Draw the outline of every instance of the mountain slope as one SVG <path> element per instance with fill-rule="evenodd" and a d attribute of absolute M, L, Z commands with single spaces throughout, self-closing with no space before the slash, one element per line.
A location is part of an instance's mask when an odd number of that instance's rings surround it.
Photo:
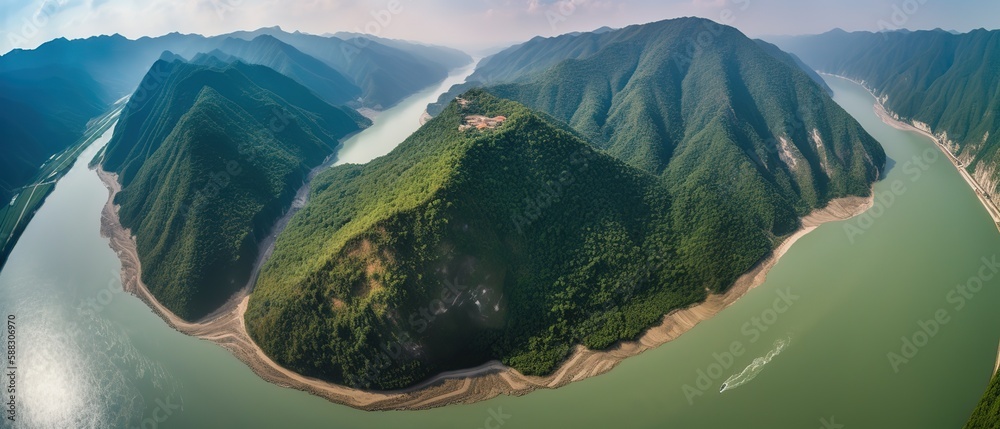
<path fill-rule="evenodd" d="M 861 82 L 881 98 L 888 109 L 900 116 L 903 121 L 910 122 L 939 136 L 981 186 L 990 193 L 994 201 L 1000 200 L 1000 150 L 1000 115 L 996 112 L 1000 104 L 1000 31 L 976 30 L 966 34 L 954 34 L 941 30 L 906 32 L 872 33 L 863 32 L 849 33 L 838 30 L 819 35 L 774 39 L 778 44 L 799 55 L 805 62 L 822 71 L 842 75 Z"/>
<path fill-rule="evenodd" d="M 995 429 L 1000 427 L 1000 375 L 994 375 L 981 401 L 973 412 L 968 423 L 965 425 L 965 429 Z"/>
<path fill-rule="evenodd" d="M 630 37 L 631 30 L 656 24 L 648 24 L 644 26 L 633 26 L 623 31 L 604 27 L 597 31 L 589 33 L 574 32 L 550 38 L 536 37 L 525 43 L 513 46 L 482 60 L 473 74 L 468 77 L 467 83 L 458 85 L 447 93 L 441 96 L 438 102 L 430 105 L 428 111 L 433 115 L 439 113 L 448 102 L 464 91 L 476 87 L 526 81 L 562 62 L 569 60 L 577 60 L 589 57 L 608 46 Z M 797 57 L 782 51 L 775 46 L 760 40 L 754 41 L 769 54 L 786 63 L 801 69 L 829 93 L 830 91 L 823 80 Z M 707 28 L 713 34 L 722 26 L 707 20 L 689 20 L 689 28 L 697 34 L 703 34 Z M 690 50 L 695 46 L 690 38 L 686 37 L 681 47 L 682 51 L 671 53 L 678 57 L 690 55 Z"/>
<path fill-rule="evenodd" d="M 341 138 L 369 123 L 354 111 L 330 106 L 298 83 L 268 68 L 236 63 L 220 69 L 184 63 L 157 61 L 125 108 L 101 163 L 105 170 L 116 173 L 123 188 L 114 201 L 120 205 L 120 221 L 136 235 L 143 280 L 160 302 L 185 319 L 199 318 L 218 307 L 230 294 L 246 283 L 260 242 L 276 220 L 289 205 L 307 173 L 335 151 Z"/>
<path fill-rule="evenodd" d="M 331 104 L 338 105 L 353 101 L 361 96 L 361 90 L 345 77 L 322 62 L 271 36 L 261 35 L 248 42 L 242 39 L 229 38 L 219 45 L 217 50 L 239 59 L 246 63 L 266 66 L 289 77 L 315 92 L 322 99 Z"/>
<path fill-rule="evenodd" d="M 40 165 L 52 155 L 64 149 L 79 139 L 88 121 L 103 111 L 110 100 L 93 80 L 81 70 L 58 67 L 51 67 L 42 69 L 29 69 L 0 73 L 0 134 L 4 135 L 0 143 L 0 193 L 0 202 L 5 203 L 38 172 Z"/>
<path fill-rule="evenodd" d="M 719 185 L 724 178 L 739 189 L 734 200 L 745 199 L 746 207 L 761 208 L 754 216 L 763 226 L 780 234 L 795 226 L 795 217 L 842 195 L 865 194 L 884 162 L 884 154 L 876 142 L 787 56 L 779 57 L 732 28 L 701 19 L 687 18 L 636 26 L 592 36 L 580 35 L 591 53 L 515 79 L 516 83 L 486 86 L 493 93 L 547 113 L 568 124 L 602 148 L 631 165 L 660 176 L 676 187 L 700 187 L 706 183 Z M 529 63 L 535 52 L 560 57 L 552 50 L 568 44 L 561 38 L 537 40 L 524 55 L 515 50 L 505 55 Z M 710 27 L 716 36 L 710 47 L 689 52 L 690 36 Z M 720 171 L 719 165 L 747 165 L 745 170 Z M 580 42 L 569 47 L 579 51 Z M 492 68 L 498 59 L 488 61 Z"/>
<path fill-rule="evenodd" d="M 492 86 L 465 94 L 388 155 L 363 166 L 339 166 L 316 179 L 310 204 L 292 220 L 262 273 L 245 318 L 249 333 L 271 358 L 298 372 L 359 387 L 386 389 L 409 386 L 437 372 L 470 367 L 495 358 L 529 375 L 553 371 L 575 343 L 598 349 L 634 337 L 671 310 L 704 299 L 707 293 L 724 291 L 799 225 L 799 216 L 839 196 L 867 195 L 886 158 L 880 147 L 801 70 L 764 52 L 755 42 L 728 28 L 718 43 L 679 69 L 670 56 L 700 20 L 680 20 L 603 33 L 615 40 L 585 58 L 564 61 L 512 84 Z M 498 126 L 480 118 L 483 131 L 461 127 L 470 115 L 506 116 Z M 550 115 L 498 97 L 518 98 Z"/>
<path fill-rule="evenodd" d="M 529 374 L 547 372 L 563 359 L 574 341 L 601 348 L 622 337 L 635 336 L 666 310 L 704 298 L 703 283 L 681 280 L 675 261 L 649 275 L 657 280 L 639 293 L 650 299 L 627 302 L 607 301 L 647 262 L 674 254 L 669 197 L 654 177 L 594 151 L 585 142 L 517 104 L 482 93 L 470 93 L 470 107 L 451 106 L 388 155 L 363 166 L 339 166 L 316 178 L 310 202 L 290 223 L 260 278 L 246 317 L 249 332 L 270 357 L 299 372 L 362 387 L 395 388 L 413 384 L 440 370 L 469 367 L 497 357 Z M 495 131 L 458 131 L 467 114 L 505 115 L 509 119 Z M 532 223 L 522 213 L 525 198 L 542 195 L 546 206 Z M 629 317 L 602 311 L 608 302 L 625 307 Z M 399 351 L 399 356 L 386 361 L 382 349 Z M 750 256 L 733 260 L 746 265 L 754 262 Z"/>
<path fill-rule="evenodd" d="M 783 51 L 777 46 L 763 40 L 755 39 L 754 41 L 766 52 L 772 56 L 792 66 L 800 69 L 804 72 L 815 82 L 825 90 L 829 94 L 832 96 L 832 90 L 815 70 L 806 64 L 797 56 Z"/>

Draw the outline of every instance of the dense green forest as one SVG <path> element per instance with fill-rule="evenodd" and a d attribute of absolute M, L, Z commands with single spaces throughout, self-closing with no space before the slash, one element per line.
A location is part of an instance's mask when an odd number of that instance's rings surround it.
<path fill-rule="evenodd" d="M 468 367 L 496 357 L 527 373 L 546 373 L 561 361 L 575 342 L 603 348 L 621 338 L 633 337 L 661 317 L 663 310 L 693 303 L 705 297 L 704 282 L 686 280 L 678 259 L 669 196 L 655 178 L 596 151 L 587 143 L 518 104 L 481 93 L 469 93 L 469 107 L 454 106 L 422 128 L 390 154 L 364 166 L 344 165 L 330 170 L 315 179 L 310 204 L 293 218 L 261 275 L 246 317 L 249 332 L 271 357 L 297 371 L 356 386 L 385 389 L 407 386 L 441 370 Z M 770 242 L 753 242 L 753 252 L 734 260 L 742 267 L 717 271 L 720 280 L 710 287 L 719 290 L 769 249 Z M 509 119 L 495 130 L 458 131 L 467 114 L 505 115 Z M 654 264 L 640 284 L 633 278 Z"/>
<path fill-rule="evenodd" d="M 110 101 L 104 90 L 85 73 L 78 69 L 63 67 L 47 67 L 40 69 L 28 69 L 0 72 L 0 133 L 3 137 L 0 141 L 0 191 L 0 203 L 5 204 L 35 176 L 44 162 L 52 155 L 66 148 L 79 139 L 89 121 L 103 112 Z"/>
<path fill-rule="evenodd" d="M 995 199 L 999 196 L 997 185 L 1000 181 L 1000 114 L 1000 32 L 979 29 L 965 34 L 955 34 L 942 30 L 920 31 L 899 31 L 882 33 L 833 31 L 819 35 L 778 38 L 773 39 L 778 45 L 799 55 L 806 63 L 819 70 L 848 77 L 862 82 L 885 102 L 887 107 L 905 120 L 920 122 L 948 142 L 949 149 L 963 162 L 964 166 Z"/>
<path fill-rule="evenodd" d="M 701 37 L 711 46 L 717 37 L 727 38 L 725 27 L 711 21 L 699 19 L 682 19 L 642 25 L 636 25 L 618 30 L 605 27 L 593 32 L 579 33 L 570 33 L 550 38 L 536 37 L 524 43 L 516 45 L 483 59 L 465 83 L 456 85 L 440 97 L 438 101 L 427 106 L 430 115 L 437 115 L 458 95 L 472 88 L 527 81 L 564 61 L 585 59 L 622 42 L 637 43 L 636 30 L 658 26 L 677 26 L 686 21 L 689 32 L 680 44 L 675 44 L 676 51 L 669 52 L 672 62 L 689 60 L 700 49 L 699 42 L 693 37 Z M 829 93 L 829 89 L 826 84 L 813 69 L 806 65 L 796 56 L 783 51 L 771 44 L 761 40 L 754 40 L 763 51 L 779 60 L 802 70 Z"/>
<path fill-rule="evenodd" d="M 300 84 L 268 68 L 237 62 L 223 68 L 213 68 L 176 61 L 157 61 L 125 108 L 103 158 L 103 169 L 117 173 L 124 189 L 116 196 L 121 222 L 137 236 L 138 252 L 143 265 L 143 279 L 157 299 L 178 315 L 191 321 L 217 308 L 230 294 L 246 284 L 261 240 L 290 203 L 309 171 L 323 162 L 339 145 L 339 139 L 370 124 L 353 110 L 329 105 Z"/>
<path fill-rule="evenodd" d="M 686 59 L 672 57 L 707 20 L 670 21 L 606 32 L 614 40 L 581 59 L 566 60 L 517 82 L 469 91 L 388 155 L 363 166 L 345 164 L 316 178 L 309 204 L 292 219 L 261 275 L 245 318 L 249 333 L 274 360 L 298 372 L 359 387 L 382 389 L 406 387 L 441 371 L 470 367 L 495 358 L 529 375 L 552 372 L 576 343 L 599 349 L 636 336 L 673 309 L 703 300 L 708 292 L 723 292 L 799 225 L 799 216 L 839 196 L 867 195 L 886 158 L 878 144 L 789 58 L 777 58 L 732 28 L 721 28 L 716 43 Z M 496 129 L 460 130 L 467 115 L 506 116 Z"/>
<path fill-rule="evenodd" d="M 981 401 L 974 411 L 969 421 L 965 426 L 965 429 L 1000 429 L 1000 374 L 994 376 Z"/>

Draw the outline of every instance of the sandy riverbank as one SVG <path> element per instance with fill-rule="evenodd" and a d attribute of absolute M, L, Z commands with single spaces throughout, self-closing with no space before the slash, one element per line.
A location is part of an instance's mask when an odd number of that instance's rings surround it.
<path fill-rule="evenodd" d="M 279 365 L 265 355 L 247 334 L 244 319 L 249 300 L 249 286 L 231 298 L 224 306 L 207 318 L 194 322 L 188 322 L 176 316 L 155 299 L 141 280 L 141 266 L 138 259 L 135 238 L 120 224 L 117 207 L 112 203 L 120 187 L 116 175 L 98 169 L 98 174 L 109 190 L 109 198 L 103 210 L 101 231 L 122 261 L 122 281 L 124 289 L 143 300 L 150 308 L 173 328 L 183 333 L 213 342 L 227 349 L 262 378 L 278 385 L 305 391 L 338 403 L 365 410 L 426 409 L 457 403 L 471 403 L 489 399 L 503 394 L 520 396 L 537 389 L 556 388 L 577 381 L 608 372 L 623 360 L 659 346 L 676 338 L 702 321 L 710 318 L 765 281 L 767 273 L 797 240 L 826 222 L 845 220 L 862 213 L 872 206 L 872 198 L 852 197 L 833 201 L 826 208 L 815 211 L 803 219 L 801 228 L 782 242 L 769 257 L 741 277 L 727 293 L 711 296 L 703 303 L 667 314 L 659 325 L 649 329 L 636 341 L 622 342 L 608 350 L 593 351 L 578 345 L 566 362 L 550 376 L 542 377 L 526 376 L 498 362 L 490 362 L 478 367 L 441 374 L 409 389 L 390 392 L 373 392 L 354 389 L 297 374 Z"/>
<path fill-rule="evenodd" d="M 998 352 L 997 359 L 995 365 L 994 371 L 993 372 L 993 376 L 996 376 L 997 372 L 1000 371 L 1000 345 L 998 345 Z"/>
<path fill-rule="evenodd" d="M 378 110 L 366 107 L 361 107 L 361 108 L 354 109 L 363 116 L 374 122 L 377 118 L 382 112 L 382 110 Z"/>

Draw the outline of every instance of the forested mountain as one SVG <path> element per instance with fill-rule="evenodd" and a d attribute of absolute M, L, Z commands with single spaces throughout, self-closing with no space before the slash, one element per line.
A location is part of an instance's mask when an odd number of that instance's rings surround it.
<path fill-rule="evenodd" d="M 632 26 L 625 29 L 614 29 L 603 27 L 597 31 L 586 33 L 575 32 L 549 38 L 536 37 L 525 43 L 513 46 L 482 60 L 466 83 L 457 85 L 428 107 L 428 112 L 434 115 L 438 113 L 456 96 L 471 88 L 526 81 L 564 61 L 588 58 L 628 37 L 635 28 L 645 26 Z M 711 35 L 714 44 L 714 37 L 724 27 L 707 20 L 691 20 L 692 33 L 679 46 L 681 51 L 671 52 L 672 61 L 688 59 L 699 49 L 696 42 L 692 37 L 702 34 Z M 813 69 L 804 64 L 798 57 L 783 51 L 771 44 L 761 40 L 755 40 L 761 49 L 783 62 L 801 69 L 829 93 L 829 88 Z"/>
<path fill-rule="evenodd" d="M 246 63 L 266 66 L 291 78 L 315 92 L 320 98 L 331 104 L 339 105 L 354 101 L 362 96 L 361 90 L 347 78 L 326 64 L 271 36 L 261 35 L 249 41 L 236 38 L 227 38 L 217 47 L 217 51 L 227 54 L 233 59 L 238 59 Z"/>
<path fill-rule="evenodd" d="M 684 18 L 592 34 L 533 40 L 483 61 L 473 76 L 498 76 L 498 70 L 514 70 L 502 62 L 506 60 L 529 65 L 538 57 L 550 58 L 571 57 L 546 69 L 502 73 L 516 83 L 495 82 L 485 86 L 499 96 L 516 100 L 565 122 L 612 155 L 648 172 L 670 178 L 673 183 L 697 183 L 702 169 L 712 162 L 723 163 L 723 158 L 750 159 L 752 168 L 737 183 L 753 183 L 758 197 L 768 199 L 780 194 L 782 201 L 772 205 L 781 208 L 768 214 L 757 213 L 767 224 L 791 226 L 794 216 L 822 204 L 833 196 L 864 192 L 885 158 L 880 148 L 787 54 L 745 37 L 736 30 L 704 19 Z M 693 36 L 709 31 L 714 41 L 707 48 L 695 48 Z M 727 149 L 712 149 L 707 153 L 721 158 L 706 159 L 706 148 L 726 142 Z M 735 147 L 740 153 L 727 153 Z"/>
<path fill-rule="evenodd" d="M 5 204 L 38 173 L 40 166 L 54 154 L 68 147 L 79 139 L 88 121 L 104 111 L 111 101 L 101 87 L 82 70 L 63 67 L 48 67 L 39 69 L 25 69 L 0 73 L 0 133 L 3 137 L 0 141 L 0 202 Z"/>
<path fill-rule="evenodd" d="M 995 429 L 1000 427 L 1000 374 L 995 374 L 980 403 L 973 412 L 968 423 L 966 424 L 965 429 Z"/>
<path fill-rule="evenodd" d="M 42 163 L 81 139 L 86 123 L 100 114 L 110 110 L 112 103 L 136 91 L 141 79 L 157 59 L 172 60 L 187 58 L 198 64 L 222 67 L 235 60 L 271 67 L 304 85 L 328 102 L 335 104 L 349 103 L 352 107 L 387 107 L 424 88 L 442 80 L 456 64 L 472 61 L 469 57 L 450 49 L 385 39 L 343 40 L 337 38 L 285 33 L 277 27 L 248 32 L 240 32 L 211 37 L 173 33 L 158 37 L 145 37 L 135 40 L 116 35 L 73 40 L 55 39 L 31 50 L 15 49 L 0 57 L 0 132 L 4 137 L 0 145 L 5 156 L 0 159 L 0 200 L 5 204 L 42 171 Z M 13 202 L 0 211 L 0 265 L 47 192 L 47 188 L 31 194 L 31 204 L 16 207 Z M 283 42 L 281 38 L 299 43 L 320 59 Z"/>
<path fill-rule="evenodd" d="M 340 145 L 338 140 L 370 123 L 351 109 L 331 106 L 302 85 L 270 68 L 236 62 L 223 68 L 177 62 L 158 61 L 154 64 L 125 108 L 101 163 L 105 170 L 117 173 L 123 188 L 114 201 L 121 206 L 119 219 L 137 238 L 138 254 L 143 265 L 142 279 L 159 301 L 182 318 L 195 319 L 217 308 L 231 293 L 246 284 L 260 243 L 276 220 L 290 204 L 309 171 L 323 162 Z"/>
<path fill-rule="evenodd" d="M 332 104 L 352 103 L 371 107 L 388 106 L 446 77 L 449 69 L 471 59 L 451 49 L 420 45 L 411 52 L 406 50 L 408 42 L 365 39 L 364 43 L 298 33 L 286 33 L 275 27 L 251 32 L 241 32 L 212 37 L 173 33 L 158 37 L 133 40 L 117 35 L 71 40 L 55 39 L 32 50 L 16 49 L 0 57 L 0 102 L 4 108 L 0 114 L 0 129 L 7 138 L 0 142 L 6 155 L 0 162 L 0 200 L 6 200 L 36 172 L 42 161 L 79 139 L 85 123 L 108 108 L 112 102 L 135 91 L 141 79 L 153 63 L 167 52 L 176 57 L 190 58 L 212 51 L 223 63 L 236 59 L 273 68 L 303 84 Z"/>
<path fill-rule="evenodd" d="M 880 33 L 860 32 L 849 33 L 836 30 L 821 35 L 775 38 L 774 42 L 785 49 L 795 53 L 811 66 L 821 71 L 844 76 L 861 82 L 881 98 L 886 107 L 902 119 L 932 132 L 940 137 L 982 187 L 990 193 L 994 201 L 1000 200 L 998 186 L 1000 158 L 1000 114 L 1000 31 L 977 30 L 964 34 L 955 34 L 942 30 Z"/>
<path fill-rule="evenodd" d="M 393 388 L 409 385 L 441 370 L 469 367 L 497 357 L 527 373 L 548 372 L 565 357 L 571 344 L 581 342 L 601 348 L 620 338 L 633 336 L 659 318 L 663 310 L 703 299 L 705 283 L 692 281 L 679 271 L 682 262 L 673 258 L 678 244 L 672 232 L 669 196 L 654 177 L 594 151 L 590 145 L 520 105 L 477 92 L 467 94 L 468 106 L 452 105 L 389 154 L 366 165 L 343 165 L 325 172 L 314 181 L 310 204 L 295 216 L 279 241 L 257 284 L 246 319 L 251 336 L 275 360 L 299 372 L 362 387 Z M 670 262 L 650 273 L 651 281 L 634 292 L 639 299 L 620 299 L 628 277 L 664 257 Z M 498 129 L 480 131 L 459 129 L 467 115 L 507 116 Z M 753 254 L 735 258 L 736 264 L 752 264 Z M 400 351 L 391 359 L 384 359 L 388 349 Z"/>
<path fill-rule="evenodd" d="M 777 46 L 763 40 L 755 39 L 755 41 L 765 52 L 789 65 L 799 68 L 806 73 L 809 77 L 823 88 L 827 93 L 832 95 L 832 90 L 817 72 L 811 67 L 806 64 L 797 56 L 783 51 Z"/>
<path fill-rule="evenodd" d="M 299 372 L 356 386 L 385 389 L 411 385 L 439 371 L 470 367 L 495 358 L 529 375 L 553 371 L 576 343 L 599 349 L 636 336 L 673 309 L 704 299 L 708 292 L 723 292 L 799 225 L 799 217 L 837 197 L 868 194 L 886 158 L 879 145 L 806 74 L 787 59 L 776 58 L 734 29 L 718 26 L 714 45 L 687 58 L 670 56 L 685 47 L 693 31 L 715 23 L 696 19 L 682 19 L 605 32 L 606 39 L 586 57 L 563 61 L 510 84 L 492 86 L 463 95 L 391 153 L 364 166 L 345 164 L 316 178 L 310 204 L 293 218 L 263 271 L 246 315 L 249 332 L 271 358 Z M 557 57 L 556 49 L 535 44 L 532 49 Z"/>

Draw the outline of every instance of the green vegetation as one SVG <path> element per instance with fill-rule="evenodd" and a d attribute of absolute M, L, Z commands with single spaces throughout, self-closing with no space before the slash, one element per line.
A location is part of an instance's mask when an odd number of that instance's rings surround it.
<path fill-rule="evenodd" d="M 169 309 L 187 320 L 196 319 L 217 308 L 230 294 L 247 283 L 260 242 L 290 203 L 309 171 L 323 162 L 339 146 L 339 139 L 370 123 L 352 110 L 330 106 L 301 85 L 269 68 L 236 63 L 221 69 L 184 63 L 157 61 L 125 108 L 102 160 L 103 169 L 117 173 L 124 189 L 116 196 L 121 222 L 137 236 L 138 252 L 143 265 L 143 279 L 154 295 Z"/>
<path fill-rule="evenodd" d="M 881 33 L 833 31 L 819 35 L 775 38 L 777 44 L 797 54 L 807 63 L 818 70 L 847 77 L 861 82 L 881 99 L 888 109 L 899 115 L 902 120 L 920 122 L 946 141 L 949 149 L 995 202 L 1000 194 L 1000 91 L 1000 32 L 979 29 L 965 34 L 955 34 L 941 30 L 923 31 L 901 31 Z M 971 428 L 1000 428 L 1000 382 L 995 378 L 966 427 Z"/>
<path fill-rule="evenodd" d="M 1000 374 L 994 376 L 980 403 L 973 412 L 969 422 L 965 425 L 965 429 L 1000 429 Z"/>
<path fill-rule="evenodd" d="M 392 153 L 365 166 L 349 165 L 334 168 L 315 179 L 310 204 L 292 219 L 260 277 L 247 314 L 248 330 L 269 355 L 296 371 L 362 387 L 395 388 L 410 385 L 438 371 L 470 366 L 497 357 L 527 373 L 542 374 L 557 366 L 575 342 L 603 348 L 621 338 L 634 337 L 662 315 L 663 310 L 693 303 L 705 297 L 704 282 L 687 280 L 675 260 L 648 273 L 649 280 L 636 288 L 636 273 L 676 252 L 668 196 L 655 178 L 603 154 L 520 105 L 481 93 L 470 93 L 471 104 L 466 110 L 454 104 L 446 113 L 428 123 Z M 505 115 L 510 119 L 493 131 L 458 131 L 465 114 Z M 625 300 L 622 292 L 631 288 L 637 299 Z M 756 261 L 753 256 L 738 262 L 748 266 Z"/>
<path fill-rule="evenodd" d="M 924 122 L 937 135 L 945 134 L 951 150 L 964 163 L 964 167 L 995 196 L 1000 195 L 1000 167 L 1000 92 L 1000 30 L 988 31 L 980 29 L 964 34 L 954 34 L 941 30 L 906 32 L 902 31 L 883 33 L 833 31 L 819 35 L 775 39 L 779 45 L 797 54 L 808 64 L 822 71 L 845 76 L 862 82 L 885 101 L 886 106 L 905 120 Z"/>
<path fill-rule="evenodd" d="M 596 47 L 588 57 L 567 60 L 512 83 L 468 92 L 385 157 L 364 165 L 343 165 L 316 177 L 309 204 L 291 220 L 262 272 L 245 318 L 249 333 L 272 359 L 298 372 L 358 387 L 388 389 L 410 386 L 437 372 L 469 367 L 495 358 L 527 374 L 549 374 L 577 343 L 599 349 L 635 337 L 671 310 L 703 300 L 709 292 L 723 292 L 799 225 L 798 217 L 840 196 L 867 195 L 886 158 L 879 145 L 806 74 L 790 62 L 770 55 L 737 31 L 703 20 L 685 19 L 605 32 L 608 43 Z M 688 58 L 673 57 L 704 27 L 716 31 L 714 44 Z M 460 130 L 468 115 L 504 116 L 508 119 L 491 130 Z"/>

